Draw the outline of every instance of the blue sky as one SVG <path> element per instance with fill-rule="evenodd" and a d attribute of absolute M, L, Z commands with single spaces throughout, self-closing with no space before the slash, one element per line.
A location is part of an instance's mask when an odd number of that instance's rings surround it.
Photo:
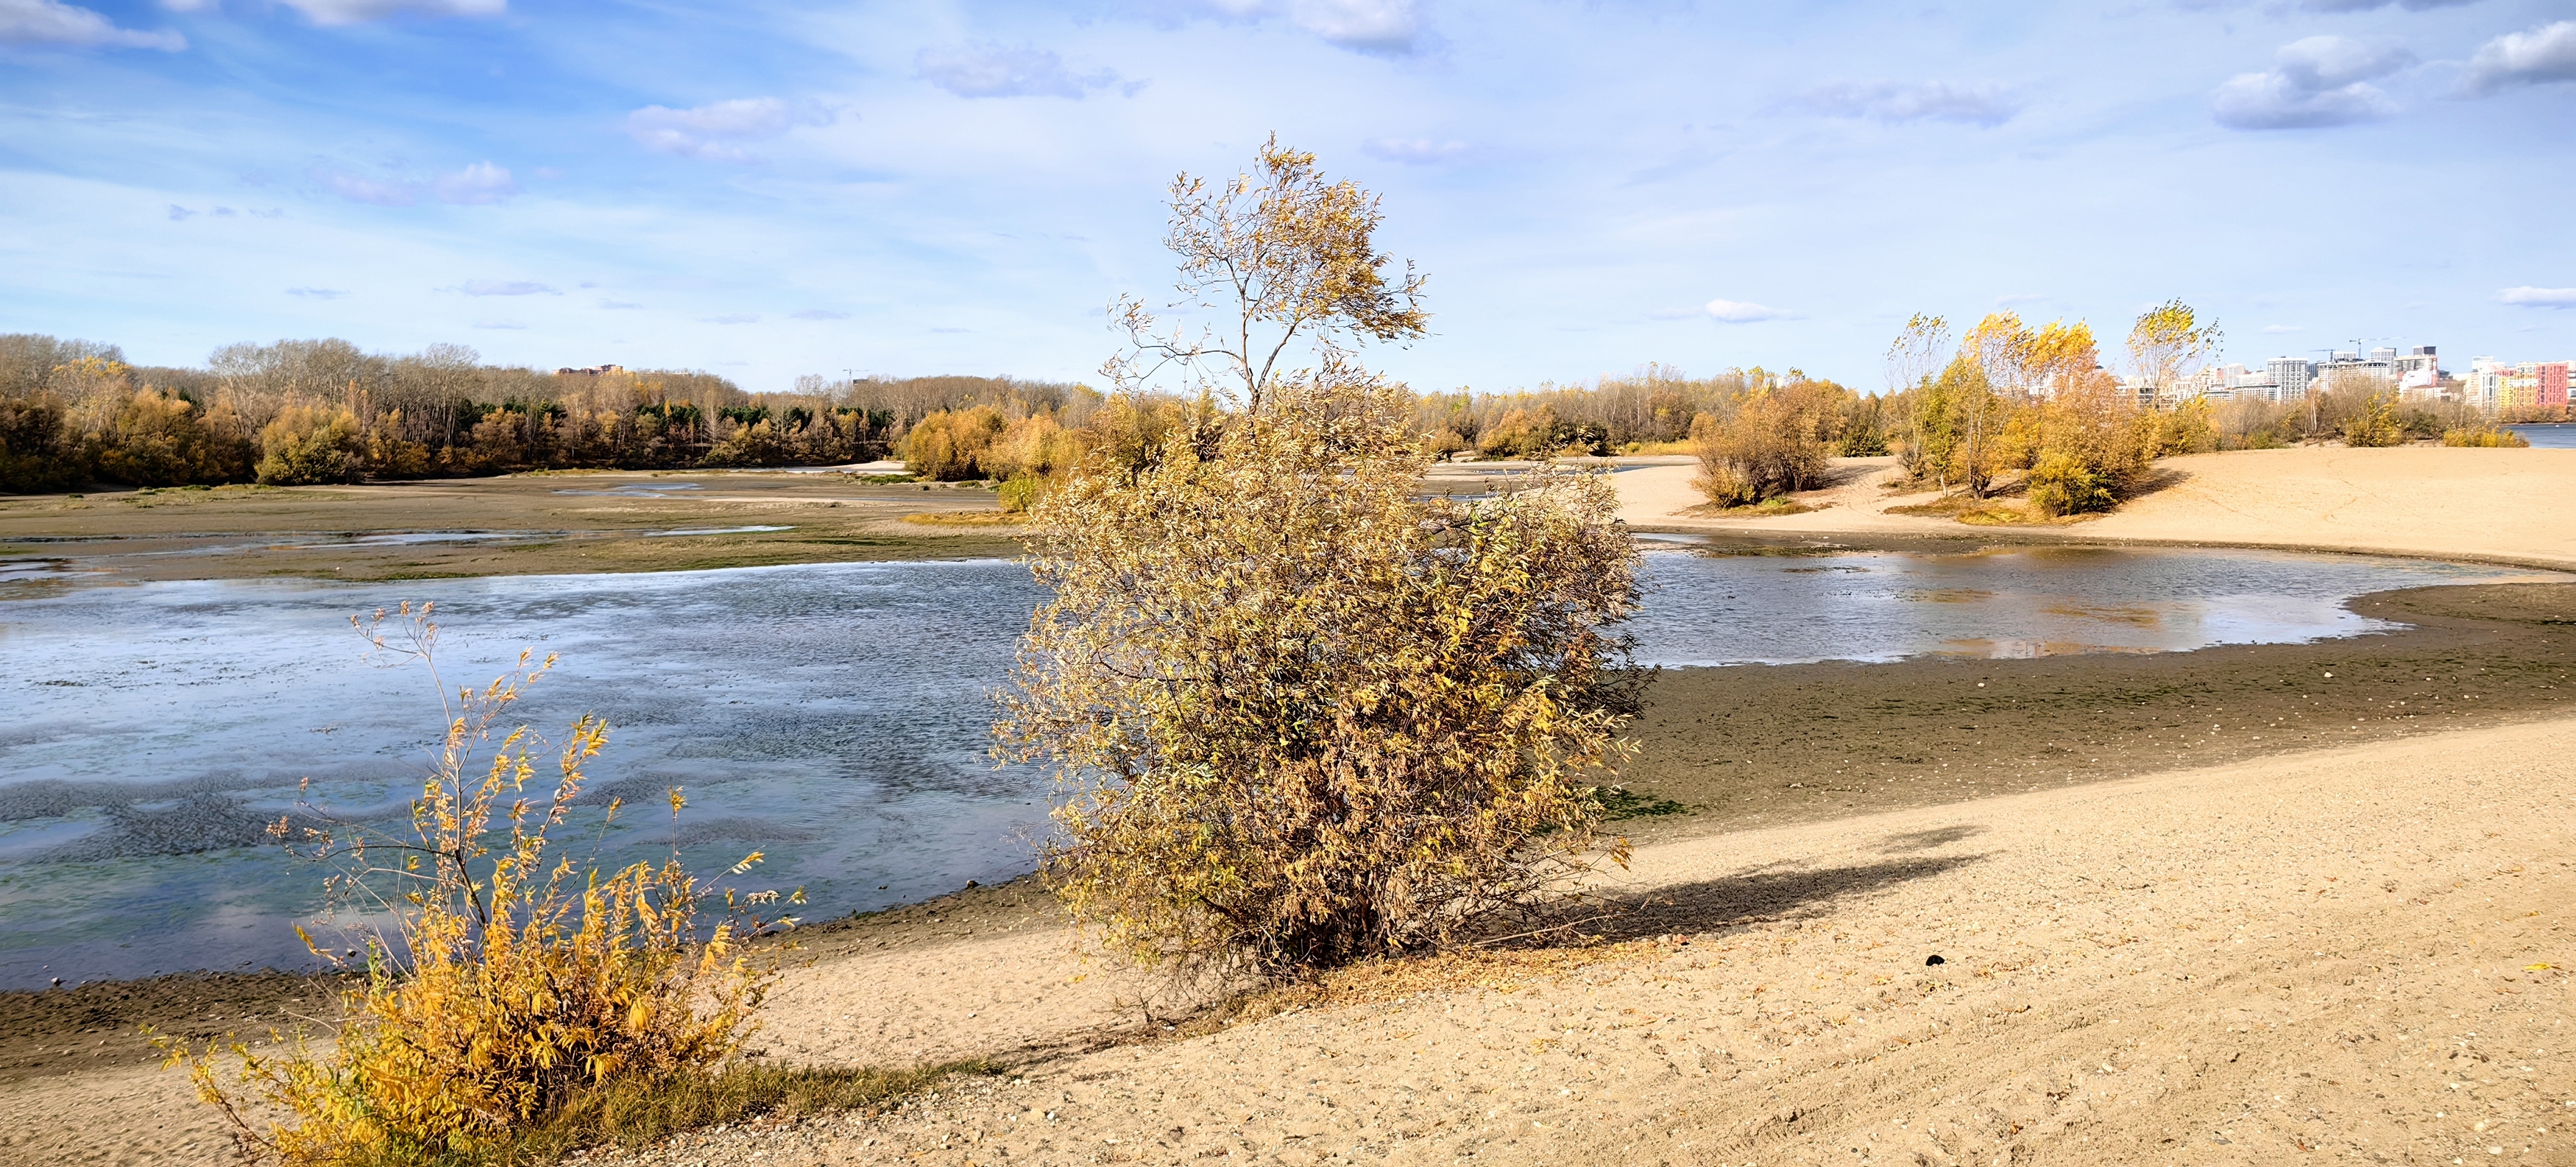
<path fill-rule="evenodd" d="M 1660 360 L 1696 372 L 1761 363 L 1877 387 L 1882 349 L 1909 312 L 2085 319 L 2114 335 L 2144 306 L 2178 295 L 2222 322 L 2231 361 L 2366 344 L 2438 344 L 2452 369 L 2474 354 L 2564 360 L 2576 345 L 2576 0 L 2212 2 L 2104 5 L 1701 4 L 1616 0 L 1106 0 L 1085 4 L 559 3 L 525 0 L 0 0 L 0 328 L 120 342 L 137 362 L 194 364 L 228 341 L 335 335 L 381 351 L 461 341 L 499 362 L 707 368 L 755 389 L 785 388 L 797 374 L 969 372 L 1088 378 L 1114 346 L 1099 308 L 1117 293 L 1167 290 L 1161 190 L 1174 172 L 1232 173 L 1270 131 L 1385 195 L 1384 246 L 1429 272 L 1434 336 L 1369 360 L 1424 390 L 1579 380 Z"/>

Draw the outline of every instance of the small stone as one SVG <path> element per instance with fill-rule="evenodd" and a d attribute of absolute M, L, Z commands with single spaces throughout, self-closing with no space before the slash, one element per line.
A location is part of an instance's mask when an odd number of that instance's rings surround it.
<path fill-rule="evenodd" d="M 1946 963 L 1945 959 L 1940 955 L 1936 953 L 1928 956 L 1925 962 L 1926 966 L 1939 966 Z"/>

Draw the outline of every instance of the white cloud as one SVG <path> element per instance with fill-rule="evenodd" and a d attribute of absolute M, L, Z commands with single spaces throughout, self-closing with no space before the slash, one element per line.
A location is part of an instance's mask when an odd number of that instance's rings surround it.
<path fill-rule="evenodd" d="M 673 109 L 656 105 L 633 111 L 626 120 L 629 134 L 649 149 L 706 160 L 748 162 L 756 160 L 743 143 L 776 137 L 796 127 L 827 125 L 835 119 L 832 111 L 812 103 L 790 103 L 771 96 L 722 101 L 687 109 Z"/>
<path fill-rule="evenodd" d="M 1371 54 L 1408 55 L 1421 49 L 1425 32 L 1415 0 L 1295 0 L 1287 6 L 1290 21 L 1340 48 Z"/>
<path fill-rule="evenodd" d="M 2519 306 L 2561 309 L 2576 308 L 2576 288 L 2545 288 L 2526 286 L 2500 290 L 2495 298 L 2502 303 Z"/>
<path fill-rule="evenodd" d="M 2224 127 L 2253 130 L 2330 127 L 2382 119 L 2396 112 L 2386 94 L 2367 82 L 2389 75 L 2415 62 L 2414 54 L 2399 46 L 2374 45 L 2340 36 L 2313 36 L 2291 43 L 2277 52 L 2274 69 L 2239 75 L 2222 84 L 2213 95 L 2213 117 Z"/>
<path fill-rule="evenodd" d="M 214 0 L 159 0 L 159 6 L 168 11 L 185 13 L 211 10 L 215 7 Z"/>
<path fill-rule="evenodd" d="M 1704 314 L 1720 323 L 1739 324 L 1798 318 L 1797 314 L 1789 310 L 1774 308 L 1756 303 L 1717 299 L 1709 302 L 1702 310 Z"/>
<path fill-rule="evenodd" d="M 2314 11 L 2329 12 L 2354 12 L 2375 10 L 2393 5 L 2416 11 L 2458 6 L 2477 2 L 2477 0 L 2303 0 L 2301 7 Z"/>
<path fill-rule="evenodd" d="M 1834 82 L 1811 89 L 1793 99 L 1793 104 L 1827 115 L 1871 119 L 1892 123 L 1936 120 L 1991 127 L 2002 124 L 2017 114 L 2021 105 L 2001 86 L 1990 83 L 1927 82 L 1909 84 L 1892 82 Z"/>
<path fill-rule="evenodd" d="M 350 201 L 385 206 L 409 206 L 415 201 L 417 192 L 414 184 L 397 180 L 377 180 L 337 171 L 322 171 L 314 173 L 314 178 L 334 193 Z"/>
<path fill-rule="evenodd" d="M 1427 50 L 1433 41 L 1417 0 L 1181 0 L 1177 3 L 1147 4 L 1165 10 L 1194 11 L 1247 21 L 1279 18 L 1340 48 L 1371 55 L 1406 56 Z"/>
<path fill-rule="evenodd" d="M 288 6 L 301 12 L 316 25 L 333 26 L 370 22 L 402 15 L 417 15 L 429 17 L 496 17 L 506 14 L 508 0 L 281 0 Z"/>
<path fill-rule="evenodd" d="M 476 322 L 471 326 L 476 329 L 499 330 L 524 330 L 528 326 L 522 323 L 506 322 Z"/>
<path fill-rule="evenodd" d="M 2489 93 L 2514 85 L 2576 81 L 2576 21 L 2562 21 L 2498 37 L 2481 46 L 2471 61 L 2464 83 L 2470 92 Z"/>
<path fill-rule="evenodd" d="M 309 287 L 286 288 L 286 294 L 300 298 L 329 300 L 343 298 L 349 294 L 343 290 Z"/>
<path fill-rule="evenodd" d="M 851 318 L 851 313 L 820 308 L 800 310 L 791 314 L 792 318 L 801 320 L 824 321 L 846 320 Z"/>
<path fill-rule="evenodd" d="M 917 76 L 962 98 L 1049 96 L 1079 100 L 1093 92 L 1117 86 L 1130 95 L 1142 87 L 1142 81 L 1121 86 L 1117 73 L 1107 70 L 1077 76 L 1068 70 L 1058 53 L 1032 48 L 1013 49 L 989 44 L 923 48 L 916 57 Z"/>
<path fill-rule="evenodd" d="M 459 290 L 470 296 L 518 296 L 538 294 L 559 295 L 560 291 L 550 286 L 530 281 L 508 281 L 468 280 Z"/>
<path fill-rule="evenodd" d="M 726 325 L 755 323 L 760 320 L 759 315 L 746 313 L 732 313 L 703 318 L 703 322 Z"/>
<path fill-rule="evenodd" d="M 120 28 L 96 11 L 52 0 L 0 0 L 0 44 L 33 44 L 90 47 L 145 48 L 176 52 L 187 48 L 185 39 L 173 30 L 150 32 Z"/>
<path fill-rule="evenodd" d="M 1430 139 L 1402 139 L 1382 138 L 1368 140 L 1362 144 L 1363 151 L 1374 158 L 1414 165 L 1428 165 L 1460 159 L 1470 152 L 1469 144 L 1461 141 L 1437 141 Z"/>
<path fill-rule="evenodd" d="M 442 201 L 453 204 L 487 204 L 500 202 L 519 193 L 519 188 L 509 171 L 488 161 L 470 165 L 455 173 L 442 176 L 432 183 L 432 188 Z"/>
<path fill-rule="evenodd" d="M 2295 325 L 2274 324 L 2265 326 L 2262 330 L 2263 333 L 2276 335 L 2291 334 L 2304 331 L 2304 327 Z"/>
<path fill-rule="evenodd" d="M 167 209 L 166 216 L 171 221 L 183 221 L 198 213 L 186 207 L 176 204 L 170 204 Z"/>
<path fill-rule="evenodd" d="M 603 298 L 597 302 L 597 307 L 606 310 L 635 310 L 643 308 L 643 304 Z"/>

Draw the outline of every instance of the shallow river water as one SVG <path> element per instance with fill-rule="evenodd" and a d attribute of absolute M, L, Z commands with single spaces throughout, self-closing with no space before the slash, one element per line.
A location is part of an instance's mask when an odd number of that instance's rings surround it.
<path fill-rule="evenodd" d="M 521 708 L 542 731 L 596 711 L 613 725 L 609 747 L 591 768 L 593 800 L 619 795 L 639 809 L 599 836 L 606 859 L 682 857 L 699 869 L 721 868 L 756 847 L 771 856 L 749 885 L 807 888 L 813 918 L 883 907 L 1025 872 L 1044 817 L 1046 782 L 1027 768 L 997 768 L 985 755 L 989 706 L 1038 591 L 1018 564 L 976 561 L 822 565 L 643 575 L 513 577 L 358 586 L 305 580 L 104 585 L 0 604 L 0 987 L 183 970 L 308 964 L 289 925 L 319 911 L 318 873 L 261 844 L 263 824 L 305 797 L 345 818 L 398 814 L 443 726 L 436 691 L 423 667 L 369 660 L 348 616 L 407 599 L 438 602 L 443 678 L 451 685 L 486 682 L 527 647 L 562 657 Z M 1645 662 L 1682 665 L 2169 650 L 2362 634 L 2384 626 L 2344 611 L 2341 601 L 2368 591 L 2529 575 L 2434 562 L 2235 551 L 2024 549 L 1967 553 L 1724 554 L 1682 540 L 1649 544 L 1647 601 L 1634 627 Z M 653 812 L 672 785 L 690 797 L 677 828 Z"/>

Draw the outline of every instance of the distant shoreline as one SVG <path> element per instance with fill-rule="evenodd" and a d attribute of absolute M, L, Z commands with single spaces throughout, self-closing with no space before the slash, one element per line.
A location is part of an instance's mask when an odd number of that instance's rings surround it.
<path fill-rule="evenodd" d="M 1812 509 L 1794 515 L 1710 518 L 1679 513 L 1701 502 L 1687 466 L 1645 467 L 1612 476 L 1622 501 L 1621 517 L 1633 530 L 1778 539 L 1912 539 L 2005 544 L 2220 547 L 2403 557 L 2554 570 L 2576 570 L 2576 513 L 2552 506 L 2517 503 L 2576 496 L 2576 449 L 2370 448 L 2316 446 L 2171 457 L 2154 463 L 2163 481 L 2101 518 L 2045 527 L 1968 525 L 1945 517 L 1891 513 L 1890 507 L 1926 501 L 1933 492 L 1903 489 L 1893 459 L 1836 459 L 1836 479 L 1825 488 L 1792 496 Z"/>

